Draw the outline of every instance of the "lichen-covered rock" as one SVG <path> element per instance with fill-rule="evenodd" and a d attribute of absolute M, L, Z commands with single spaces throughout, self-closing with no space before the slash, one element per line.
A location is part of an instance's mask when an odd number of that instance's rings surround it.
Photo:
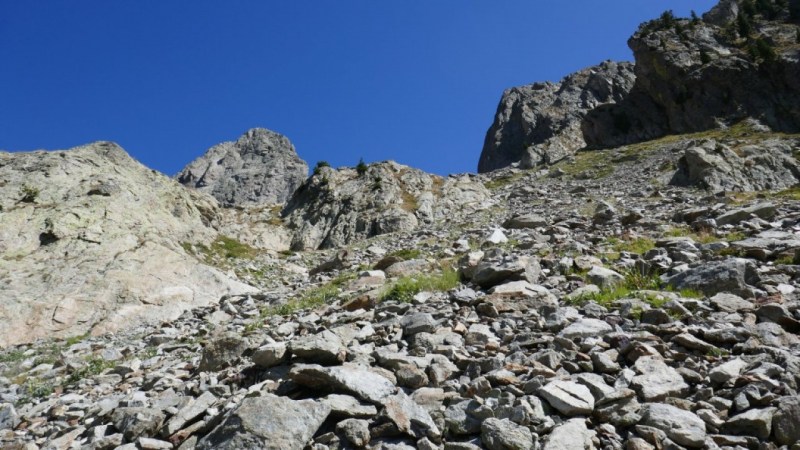
<path fill-rule="evenodd" d="M 221 204 L 228 206 L 236 206 L 284 203 L 308 176 L 308 166 L 297 154 L 289 139 L 277 133 L 261 128 L 256 128 L 248 131 L 235 142 L 225 142 L 212 147 L 206 153 L 189 164 L 177 175 L 178 182 L 214 196 Z"/>
<path fill-rule="evenodd" d="M 0 152 L 0 258 L 1 297 L 0 316 L 18 320 L 0 320 L 0 346 L 31 341 L 41 337 L 62 337 L 90 332 L 99 333 L 131 327 L 144 322 L 174 319 L 187 309 L 216 302 L 223 294 L 249 292 L 253 289 L 198 261 L 182 248 L 183 243 L 209 243 L 215 239 L 218 207 L 214 198 L 185 189 L 169 178 L 141 165 L 114 143 L 98 142 L 69 150 L 14 153 Z"/>

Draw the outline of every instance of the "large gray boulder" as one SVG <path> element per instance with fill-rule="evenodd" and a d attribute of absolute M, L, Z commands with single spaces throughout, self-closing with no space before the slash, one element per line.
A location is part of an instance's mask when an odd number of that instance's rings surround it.
<path fill-rule="evenodd" d="M 493 124 L 487 132 L 478 167 L 480 173 L 488 172 L 518 163 L 523 167 L 532 167 L 543 164 L 552 164 L 572 154 L 586 145 L 582 130 L 582 121 L 587 112 L 601 105 L 614 103 L 623 99 L 633 86 L 635 78 L 632 64 L 607 61 L 599 65 L 582 70 L 566 77 L 557 83 L 545 82 L 512 88 L 503 93 Z"/>
<path fill-rule="evenodd" d="M 256 128 L 248 131 L 235 142 L 223 142 L 209 149 L 205 154 L 188 164 L 176 177 L 180 183 L 212 195 L 223 205 L 232 206 L 284 203 L 308 176 L 308 166 L 297 154 L 289 139 L 282 135 L 262 128 Z"/>
<path fill-rule="evenodd" d="M 331 410 L 326 404 L 310 400 L 297 401 L 284 397 L 267 394 L 261 397 L 253 397 L 244 399 L 239 406 L 226 417 L 223 422 L 197 443 L 197 450 L 212 449 L 237 449 L 254 448 L 276 450 L 302 450 L 328 416 Z"/>
<path fill-rule="evenodd" d="M 753 286 L 761 280 L 752 261 L 741 258 L 730 258 L 725 260 L 706 263 L 669 277 L 666 280 L 669 285 L 678 290 L 689 289 L 699 291 L 708 296 L 712 296 L 718 293 L 723 292 L 735 294 L 745 298 L 754 297 L 754 290 Z"/>
<path fill-rule="evenodd" d="M 198 261 L 182 248 L 185 243 L 210 243 L 218 236 L 216 228 L 219 208 L 214 198 L 184 188 L 171 179 L 140 164 L 114 143 L 98 142 L 69 150 L 0 153 L 0 262 L 0 293 L 0 346 L 33 341 L 40 337 L 56 338 L 92 332 L 98 334 L 136 326 L 144 322 L 159 322 L 177 318 L 184 310 L 217 302 L 222 295 L 249 292 L 253 289 Z"/>

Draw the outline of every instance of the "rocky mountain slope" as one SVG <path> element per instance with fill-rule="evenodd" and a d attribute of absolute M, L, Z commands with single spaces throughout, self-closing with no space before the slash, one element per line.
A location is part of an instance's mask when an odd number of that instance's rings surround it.
<path fill-rule="evenodd" d="M 183 189 L 180 185 L 136 162 L 114 143 L 99 142 L 65 151 L 18 153 L 0 152 L 0 313 L 0 347 L 45 337 L 66 337 L 89 332 L 113 331 L 128 323 L 177 318 L 185 309 L 217 302 L 221 295 L 253 290 L 216 269 L 199 263 L 184 252 L 181 242 L 209 243 L 218 236 L 213 226 L 219 209 L 214 199 Z"/>
<path fill-rule="evenodd" d="M 680 170 L 679 162 L 692 148 L 778 141 L 797 150 L 799 137 L 750 130 L 730 129 L 703 135 L 678 136 L 610 150 L 583 152 L 548 169 L 497 171 L 481 177 L 488 194 L 485 207 L 460 217 L 458 222 L 420 222 L 416 229 L 353 240 L 346 248 L 262 257 L 240 256 L 226 259 L 232 271 L 254 275 L 260 294 L 225 296 L 220 302 L 185 312 L 182 317 L 112 335 L 17 347 L 2 354 L 0 437 L 8 448 L 232 448 L 521 449 L 790 448 L 799 438 L 795 424 L 800 420 L 800 265 L 800 195 L 796 189 L 720 195 L 668 184 Z"/>
<path fill-rule="evenodd" d="M 224 142 L 211 148 L 203 155 L 186 166 L 176 177 L 180 183 L 211 195 L 224 206 L 245 205 L 275 204 L 285 202 L 305 179 L 308 175 L 308 166 L 296 153 L 294 147 L 286 137 L 260 127 L 248 131 L 235 142 Z"/>
<path fill-rule="evenodd" d="M 741 115 L 720 116 L 724 124 L 688 134 L 631 133 L 630 143 L 597 150 L 573 148 L 544 166 L 506 167 L 479 175 L 437 177 L 391 162 L 337 169 L 318 167 L 284 205 L 240 205 L 220 210 L 213 199 L 142 168 L 113 144 L 102 143 L 63 153 L 0 154 L 2 279 L 21 289 L 41 284 L 38 299 L 75 286 L 49 277 L 93 274 L 98 250 L 121 229 L 184 258 L 158 270 L 186 267 L 187 288 L 208 289 L 210 275 L 242 280 L 256 290 L 225 295 L 154 323 L 127 318 L 126 328 L 114 333 L 41 340 L 0 350 L 0 447 L 8 449 L 359 449 L 404 450 L 721 449 L 796 450 L 800 442 L 800 133 L 789 132 L 745 107 Z M 724 0 L 691 31 L 717 32 L 745 13 L 754 30 L 770 30 L 764 9 L 774 5 L 774 29 L 789 30 L 788 11 L 798 2 Z M 543 102 L 521 98 L 509 108 L 528 108 L 535 121 L 562 120 L 550 143 L 573 144 L 577 123 L 584 129 L 596 112 L 622 106 L 632 94 L 613 105 L 560 110 L 551 84 Z M 147 281 L 150 254 L 121 255 L 109 263 L 125 272 L 105 271 L 79 292 L 94 292 L 119 273 Z M 665 36 L 692 22 L 663 16 L 673 27 L 647 31 Z M 587 85 L 577 77 L 559 87 L 587 94 Z M 604 130 L 628 143 L 621 126 Z M 120 211 L 146 211 L 131 218 Z M 762 74 L 758 59 L 749 68 Z"/>

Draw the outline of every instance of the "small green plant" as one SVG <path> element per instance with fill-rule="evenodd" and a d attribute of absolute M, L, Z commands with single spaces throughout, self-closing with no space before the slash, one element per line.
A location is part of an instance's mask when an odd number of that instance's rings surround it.
<path fill-rule="evenodd" d="M 703 65 L 710 63 L 712 60 L 710 56 L 706 50 L 702 49 L 700 51 L 700 60 Z"/>
<path fill-rule="evenodd" d="M 27 398 L 38 399 L 49 397 L 54 391 L 55 387 L 52 382 L 38 379 L 30 377 L 26 379 L 23 386 L 24 394 Z"/>
<path fill-rule="evenodd" d="M 697 14 L 694 10 L 691 10 L 690 15 L 691 20 L 691 24 L 694 26 L 700 23 L 700 19 Z"/>
<path fill-rule="evenodd" d="M 761 61 L 765 63 L 771 63 L 777 60 L 777 54 L 773 45 L 768 40 L 761 38 L 759 38 L 749 45 L 748 50 L 752 59 L 757 61 Z"/>
<path fill-rule="evenodd" d="M 0 363 L 15 363 L 23 361 L 26 357 L 24 351 L 20 350 L 12 350 L 7 352 L 0 355 Z"/>
<path fill-rule="evenodd" d="M 460 282 L 458 272 L 451 268 L 445 268 L 441 273 L 429 275 L 421 275 L 401 277 L 390 286 L 385 292 L 380 295 L 380 300 L 395 300 L 403 302 L 410 302 L 417 293 L 425 291 L 430 291 L 434 292 L 447 291 L 458 286 Z"/>
<path fill-rule="evenodd" d="M 356 166 L 356 170 L 359 176 L 361 176 L 365 175 L 368 169 L 368 165 L 364 163 L 363 158 L 361 158 Z"/>
<path fill-rule="evenodd" d="M 225 258 L 233 258 L 252 259 L 257 254 L 257 250 L 250 246 L 228 236 L 220 235 L 211 245 L 210 250 L 214 253 Z"/>
<path fill-rule="evenodd" d="M 26 184 L 20 188 L 20 198 L 21 196 L 20 202 L 25 203 L 33 203 L 38 197 L 41 191 L 37 188 Z"/>
<path fill-rule="evenodd" d="M 372 189 L 374 191 L 381 191 L 382 189 L 382 178 L 379 176 L 375 176 L 373 180 Z"/>
<path fill-rule="evenodd" d="M 112 368 L 116 366 L 116 362 L 112 361 L 107 361 L 99 357 L 91 357 L 86 363 L 86 364 L 72 372 L 67 379 L 67 384 L 72 384 L 89 377 L 97 375 L 108 369 Z"/>
<path fill-rule="evenodd" d="M 752 32 L 752 26 L 746 14 L 739 14 L 737 17 L 737 31 L 740 37 L 745 38 L 749 37 Z"/>
<path fill-rule="evenodd" d="M 338 298 L 341 294 L 341 288 L 347 283 L 356 278 L 356 274 L 348 272 L 340 275 L 323 285 L 307 290 L 298 298 L 293 299 L 281 305 L 269 307 L 262 310 L 259 319 L 252 323 L 249 331 L 258 327 L 265 317 L 277 315 L 290 315 L 299 310 L 317 307 L 329 303 Z"/>
<path fill-rule="evenodd" d="M 613 237 L 606 240 L 612 247 L 613 251 L 618 252 L 628 252 L 643 255 L 655 247 L 655 241 L 648 237 L 639 237 L 627 239 L 621 239 Z"/>
<path fill-rule="evenodd" d="M 322 160 L 317 162 L 313 170 L 313 174 L 315 175 L 319 175 L 321 173 L 321 169 L 324 167 L 330 167 L 330 164 L 326 161 Z"/>

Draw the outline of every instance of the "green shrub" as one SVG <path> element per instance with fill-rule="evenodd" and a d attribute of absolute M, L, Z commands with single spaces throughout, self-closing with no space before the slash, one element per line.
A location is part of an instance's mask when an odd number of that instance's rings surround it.
<path fill-rule="evenodd" d="M 675 22 L 675 16 L 672 10 L 668 10 L 663 12 L 659 18 L 659 24 L 661 29 L 667 29 L 672 28 Z"/>
<path fill-rule="evenodd" d="M 747 38 L 752 32 L 752 26 L 749 20 L 745 14 L 739 14 L 737 17 L 737 31 L 740 37 Z"/>
<path fill-rule="evenodd" d="M 359 176 L 361 176 L 365 175 L 368 169 L 368 165 L 364 163 L 363 158 L 361 158 L 356 166 L 356 170 Z"/>
<path fill-rule="evenodd" d="M 326 161 L 322 160 L 317 162 L 313 170 L 313 175 L 318 175 L 323 167 L 330 167 L 330 164 Z"/>

